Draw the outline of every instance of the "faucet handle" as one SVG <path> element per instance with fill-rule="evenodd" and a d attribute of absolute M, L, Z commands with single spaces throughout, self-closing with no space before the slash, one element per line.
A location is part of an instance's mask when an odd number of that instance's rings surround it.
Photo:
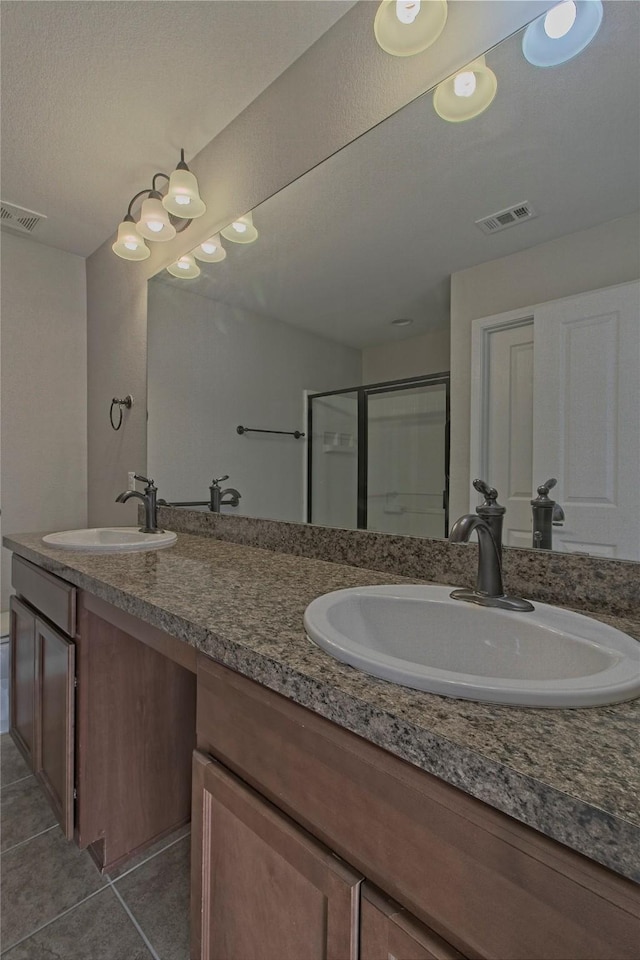
<path fill-rule="evenodd" d="M 153 480 L 138 474 L 134 474 L 134 479 L 138 481 L 146 484 L 147 488 L 155 488 L 155 484 Z"/>
<path fill-rule="evenodd" d="M 540 498 L 547 498 L 550 490 L 557 485 L 557 478 L 551 478 L 537 488 L 537 492 Z"/>
<path fill-rule="evenodd" d="M 229 479 L 229 475 L 225 475 L 217 479 L 213 479 L 211 485 L 211 486 L 215 486 Z"/>
<path fill-rule="evenodd" d="M 483 506 L 495 506 L 498 494 L 496 489 L 488 486 L 486 482 L 480 479 L 475 479 L 473 482 L 473 487 L 486 498 Z"/>

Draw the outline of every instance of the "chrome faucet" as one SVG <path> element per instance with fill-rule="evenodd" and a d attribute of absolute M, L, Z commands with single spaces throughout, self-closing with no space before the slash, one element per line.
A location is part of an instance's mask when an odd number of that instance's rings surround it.
<path fill-rule="evenodd" d="M 521 598 L 509 596 L 504 593 L 502 574 L 502 530 L 503 518 L 507 509 L 497 503 L 497 490 L 488 486 L 484 481 L 476 479 L 473 483 L 474 488 L 485 497 L 483 503 L 476 508 L 476 514 L 468 514 L 461 517 L 452 525 L 448 540 L 453 543 L 468 542 L 471 533 L 476 531 L 478 538 L 478 566 L 476 586 L 475 590 L 464 588 L 453 590 L 450 597 L 482 605 L 524 612 L 534 610 L 533 604 Z"/>
<path fill-rule="evenodd" d="M 220 483 L 230 478 L 229 475 L 225 475 L 220 478 L 212 480 L 210 487 L 210 499 L 209 508 L 211 512 L 220 513 L 221 506 L 230 506 L 237 507 L 241 498 L 241 494 L 234 488 L 227 488 L 223 490 L 220 487 Z M 226 500 L 222 499 L 229 494 L 230 499 Z"/>
<path fill-rule="evenodd" d="M 144 526 L 139 528 L 140 532 L 147 533 L 163 533 L 163 530 L 158 529 L 157 522 L 157 490 L 154 481 L 139 475 L 135 475 L 135 480 L 142 482 L 146 484 L 144 494 L 134 490 L 128 490 L 118 495 L 115 502 L 125 503 L 131 498 L 138 498 L 143 502 L 145 509 L 145 522 Z"/>
<path fill-rule="evenodd" d="M 533 547 L 541 549 L 552 549 L 552 526 L 561 526 L 565 519 L 564 511 L 558 503 L 550 499 L 548 495 L 550 490 L 557 484 L 556 478 L 552 478 L 537 488 L 538 497 L 530 501 L 532 509 L 533 521 Z"/>

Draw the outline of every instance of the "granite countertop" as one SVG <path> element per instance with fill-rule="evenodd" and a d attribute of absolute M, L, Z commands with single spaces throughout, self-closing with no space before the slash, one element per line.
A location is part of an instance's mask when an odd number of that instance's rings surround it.
<path fill-rule="evenodd" d="M 421 581 L 320 560 L 314 560 L 182 533 L 173 547 L 150 552 L 104 554 L 75 552 L 46 547 L 37 533 L 4 537 L 5 546 L 55 574 L 188 643 L 236 671 L 259 682 L 626 877 L 640 881 L 640 779 L 637 760 L 637 735 L 640 700 L 604 707 L 570 710 L 519 708 L 449 699 L 375 679 L 332 658 L 305 638 L 303 612 L 312 599 L 329 591 L 354 586 Z M 601 616 L 602 620 L 640 639 L 640 621 Z"/>

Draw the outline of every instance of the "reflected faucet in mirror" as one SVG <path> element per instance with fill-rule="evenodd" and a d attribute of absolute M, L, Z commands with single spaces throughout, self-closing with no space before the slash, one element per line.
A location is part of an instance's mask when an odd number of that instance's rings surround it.
<path fill-rule="evenodd" d="M 502 574 L 502 529 L 503 519 L 506 509 L 497 502 L 498 492 L 483 481 L 476 478 L 473 482 L 473 487 L 485 497 L 483 503 L 476 508 L 476 514 L 468 514 L 461 517 L 452 525 L 448 540 L 453 543 L 468 542 L 471 535 L 475 530 L 478 538 L 478 571 L 475 591 L 465 588 L 457 589 L 451 592 L 450 597 L 481 605 L 522 612 L 534 611 L 534 607 L 530 602 L 518 597 L 508 596 L 504 593 Z"/>
<path fill-rule="evenodd" d="M 222 506 L 228 506 L 237 507 L 242 496 L 236 488 L 227 488 L 223 490 L 220 487 L 220 483 L 228 479 L 230 475 L 225 475 L 217 479 L 213 479 L 209 487 L 210 493 L 210 498 L 206 501 L 169 501 L 162 499 L 158 501 L 158 505 L 162 506 L 179 507 L 192 507 L 207 506 L 210 512 L 219 513 Z M 222 499 L 226 496 L 230 498 L 226 500 Z"/>
<path fill-rule="evenodd" d="M 238 507 L 241 494 L 234 488 L 225 488 L 223 491 L 220 487 L 220 483 L 228 479 L 229 475 L 224 475 L 223 477 L 213 480 L 210 489 L 211 498 L 210 501 L 210 511 L 216 513 L 220 513 L 221 506 L 231 506 Z M 223 500 L 225 496 L 229 496 L 227 500 Z"/>
<path fill-rule="evenodd" d="M 537 488 L 538 497 L 531 501 L 533 520 L 533 548 L 552 550 L 552 526 L 561 526 L 565 519 L 564 511 L 558 503 L 550 499 L 548 495 L 550 490 L 557 484 L 557 478 L 552 478 Z"/>

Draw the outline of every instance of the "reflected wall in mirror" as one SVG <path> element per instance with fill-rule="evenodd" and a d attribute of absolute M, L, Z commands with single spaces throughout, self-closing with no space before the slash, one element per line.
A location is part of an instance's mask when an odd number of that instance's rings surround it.
<path fill-rule="evenodd" d="M 228 255 L 222 262 L 205 264 L 198 280 L 179 281 L 164 271 L 149 283 L 148 467 L 168 501 L 205 500 L 211 478 L 226 474 L 243 495 L 238 512 L 251 516 L 298 521 L 306 519 L 306 440 L 275 434 L 237 434 L 236 426 L 306 432 L 307 395 L 451 371 L 451 518 L 469 510 L 472 470 L 472 324 L 475 319 L 513 312 L 526 321 L 527 308 L 638 279 L 640 272 L 640 120 L 637 52 L 640 35 L 640 4 L 610 1 L 596 39 L 579 57 L 554 68 L 538 69 L 523 59 L 521 34 L 488 51 L 485 59 L 498 78 L 498 92 L 488 111 L 465 123 L 447 123 L 434 113 L 432 94 L 422 96 L 252 211 L 259 239 L 244 246 L 223 240 Z M 559 481 L 552 494 L 563 505 L 568 525 L 574 522 L 574 503 L 563 503 L 565 478 L 575 464 L 585 463 L 592 438 L 576 429 L 557 466 L 544 465 L 550 476 L 531 475 L 527 485 L 521 452 L 507 464 L 499 500 L 529 505 L 539 485 L 553 474 Z M 605 348 L 610 399 L 633 436 L 640 434 L 639 376 L 633 382 L 612 345 Z M 588 350 L 582 375 L 578 350 L 571 361 L 574 385 L 593 377 L 600 364 Z M 527 216 L 513 215 L 513 225 L 483 230 L 477 222 L 502 211 L 527 208 Z M 587 551 L 640 560 L 640 545 L 610 546 Z M 610 468 L 606 496 L 617 497 L 619 462 Z M 513 542 L 525 546 L 532 529 L 529 515 Z M 632 450 L 620 462 L 638 477 L 638 454 Z M 555 544 L 560 549 L 585 549 L 577 537 Z M 585 489 L 575 495 L 584 509 L 593 493 Z M 534 342 L 529 360 L 533 371 L 540 344 Z M 640 344 L 632 338 L 630 351 L 640 358 Z M 531 408 L 532 423 L 541 416 Z"/>

